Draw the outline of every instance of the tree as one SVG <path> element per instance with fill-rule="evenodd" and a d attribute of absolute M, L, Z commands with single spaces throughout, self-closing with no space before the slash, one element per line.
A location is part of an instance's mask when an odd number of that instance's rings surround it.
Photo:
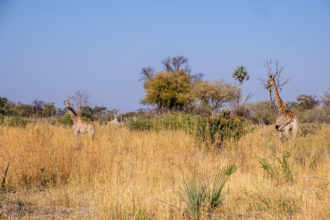
<path fill-rule="evenodd" d="M 276 85 L 279 92 L 281 92 L 284 87 L 291 79 L 292 78 L 288 78 L 282 81 L 281 76 L 282 72 L 284 69 L 284 67 L 280 67 L 279 65 L 279 61 L 276 61 L 275 64 L 275 72 L 273 71 L 272 66 L 272 61 L 271 59 L 264 64 L 264 65 L 266 69 L 266 73 L 267 77 L 266 79 L 259 79 L 259 80 L 268 92 L 268 93 L 270 100 L 270 107 L 272 110 L 274 105 L 275 107 L 275 103 L 273 95 L 272 88 L 271 87 L 267 88 L 268 80 L 270 75 L 272 75 L 275 80 Z"/>
<path fill-rule="evenodd" d="M 169 110 L 182 110 L 193 102 L 194 98 L 193 99 L 192 93 L 193 83 L 201 80 L 203 76 L 201 73 L 193 75 L 190 74 L 191 70 L 187 58 L 182 56 L 176 57 L 168 57 L 162 61 L 163 67 L 163 71 L 158 72 L 154 75 L 154 70 L 150 67 L 146 67 L 142 69 L 141 74 L 141 78 L 146 94 L 145 98 L 140 102 L 143 104 L 147 104 L 156 105 L 159 113 L 164 109 Z"/>
<path fill-rule="evenodd" d="M 185 73 L 190 74 L 191 70 L 188 60 L 189 59 L 183 56 L 178 56 L 176 57 L 168 57 L 162 61 L 163 66 L 165 71 L 167 72 L 183 70 Z"/>
<path fill-rule="evenodd" d="M 51 117 L 55 115 L 56 111 L 56 109 L 54 103 L 48 103 L 46 104 L 45 105 L 45 106 L 42 112 L 42 116 L 45 117 Z"/>
<path fill-rule="evenodd" d="M 141 74 L 141 79 L 140 77 L 139 81 L 143 81 L 150 80 L 154 77 L 154 71 L 152 67 L 144 67 L 143 69 L 142 67 Z"/>
<path fill-rule="evenodd" d="M 13 108 L 14 113 L 19 116 L 26 117 L 31 117 L 33 115 L 34 111 L 33 107 L 29 105 L 23 104 L 17 104 L 19 105 L 15 105 Z"/>
<path fill-rule="evenodd" d="M 95 106 L 93 110 L 93 118 L 97 120 L 101 120 L 104 121 L 108 119 L 108 111 L 106 107 L 102 106 Z"/>
<path fill-rule="evenodd" d="M 32 105 L 34 109 L 34 113 L 36 117 L 41 117 L 43 110 L 45 106 L 45 105 L 44 101 L 35 99 L 32 104 Z"/>
<path fill-rule="evenodd" d="M 330 106 L 330 88 L 329 86 L 323 94 L 320 93 L 320 97 L 324 106 Z"/>
<path fill-rule="evenodd" d="M 85 106 L 81 107 L 80 115 L 85 119 L 87 119 L 93 121 L 93 109 L 89 106 Z"/>
<path fill-rule="evenodd" d="M 235 70 L 232 75 L 233 78 L 239 81 L 239 87 L 238 87 L 240 90 L 240 87 L 243 83 L 245 79 L 246 83 L 249 79 L 249 74 L 247 72 L 246 68 L 243 66 L 238 66 Z"/>
<path fill-rule="evenodd" d="M 4 97 L 0 97 L 0 115 L 6 115 L 7 113 L 7 111 L 5 107 L 6 107 L 8 100 L 8 99 Z"/>
<path fill-rule="evenodd" d="M 209 111 L 211 113 L 211 117 L 213 117 L 218 110 L 222 107 L 224 106 L 224 104 L 232 101 L 235 99 L 239 98 L 241 96 L 240 91 L 237 87 L 231 84 L 227 83 L 226 83 L 222 80 L 220 81 L 212 81 L 214 82 L 207 81 L 203 81 L 197 82 L 195 87 L 194 89 L 194 93 L 195 97 L 199 100 L 202 107 L 206 107 Z"/>
<path fill-rule="evenodd" d="M 169 110 L 181 110 L 193 101 L 192 90 L 192 80 L 190 75 L 186 74 L 182 69 L 178 71 L 164 72 L 158 72 L 153 78 L 148 80 L 144 82 L 144 86 L 146 93 L 146 97 L 140 102 L 143 104 L 149 104 L 156 105 L 159 113 L 163 107 Z"/>
<path fill-rule="evenodd" d="M 87 92 L 88 91 L 77 90 L 74 96 L 70 96 L 69 98 L 71 102 L 75 105 L 77 113 L 78 112 L 80 112 L 82 107 L 87 106 L 88 106 L 89 102 L 89 96 Z"/>
<path fill-rule="evenodd" d="M 297 97 L 298 104 L 299 102 L 298 107 L 299 107 L 305 110 L 311 109 L 318 105 L 320 101 L 316 100 L 315 96 L 305 95 L 307 94 L 302 94 Z"/>

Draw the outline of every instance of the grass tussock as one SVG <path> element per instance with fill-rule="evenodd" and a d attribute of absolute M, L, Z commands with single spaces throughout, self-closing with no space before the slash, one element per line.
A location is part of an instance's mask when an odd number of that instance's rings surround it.
<path fill-rule="evenodd" d="M 63 218 L 124 219 L 187 219 L 193 217 L 213 219 L 246 219 L 250 218 L 265 219 L 327 219 L 329 215 L 329 173 L 330 125 L 321 125 L 316 132 L 310 132 L 306 135 L 299 135 L 295 142 L 281 143 L 273 126 L 258 128 L 236 140 L 228 140 L 223 148 L 208 148 L 196 143 L 194 137 L 181 130 L 137 131 L 115 126 L 97 126 L 95 138 L 92 142 L 87 135 L 82 135 L 77 139 L 69 126 L 51 125 L 47 122 L 27 123 L 25 127 L 4 125 L 0 126 L 0 178 L 10 161 L 10 165 L 5 183 L 6 189 L 0 192 L 0 216 L 15 218 L 20 217 L 39 218 L 43 216 Z M 192 214 L 192 200 L 194 204 L 200 204 L 199 214 Z M 236 164 L 239 169 L 225 172 L 228 164 Z"/>
<path fill-rule="evenodd" d="M 190 214 L 193 219 L 200 219 L 203 211 L 210 216 L 216 210 L 222 206 L 225 193 L 224 192 L 224 187 L 227 182 L 232 174 L 234 173 L 237 168 L 235 165 L 230 165 L 226 167 L 219 170 L 214 177 L 213 184 L 211 184 L 209 179 L 206 175 L 198 176 L 200 177 L 192 176 L 189 180 L 183 179 L 182 189 L 183 197 L 189 209 Z"/>

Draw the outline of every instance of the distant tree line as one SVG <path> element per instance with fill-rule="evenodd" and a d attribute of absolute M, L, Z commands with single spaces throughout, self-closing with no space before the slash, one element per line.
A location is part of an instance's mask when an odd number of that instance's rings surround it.
<path fill-rule="evenodd" d="M 162 61 L 162 69 L 156 72 L 150 67 L 146 67 L 141 70 L 140 81 L 142 81 L 145 92 L 145 96 L 141 101 L 142 104 L 153 107 L 145 109 L 139 109 L 133 112 L 129 112 L 120 114 L 117 109 L 109 109 L 103 106 L 96 106 L 92 107 L 89 103 L 87 91 L 78 90 L 74 95 L 68 97 L 76 110 L 85 120 L 94 121 L 107 122 L 116 118 L 120 121 L 124 121 L 137 118 L 146 118 L 154 116 L 152 115 L 176 111 L 197 114 L 203 114 L 215 118 L 217 113 L 229 109 L 231 113 L 259 124 L 268 124 L 273 123 L 275 119 L 276 107 L 272 91 L 265 89 L 269 96 L 269 101 L 261 101 L 254 103 L 247 102 L 251 94 L 249 94 L 243 103 L 242 98 L 241 87 L 244 81 L 247 82 L 249 78 L 249 74 L 244 66 L 239 66 L 233 71 L 232 76 L 239 84 L 234 84 L 228 83 L 222 80 L 204 80 L 202 73 L 191 74 L 191 67 L 186 57 L 180 56 L 176 57 L 168 57 Z M 30 118 L 57 118 L 61 123 L 68 124 L 72 123 L 70 117 L 65 108 L 56 108 L 54 103 L 40 100 L 34 100 L 31 104 L 15 103 L 9 100 L 5 97 L 0 97 L 0 117 L 7 116 Z M 296 101 L 287 103 L 288 107 L 296 113 L 301 122 L 330 122 L 330 87 L 322 94 L 320 94 L 319 99 L 313 95 L 302 94 L 297 97 Z M 273 69 L 271 60 L 265 64 L 266 71 L 266 80 L 270 74 L 273 75 L 280 92 L 290 79 L 282 80 L 281 75 L 284 68 L 279 66 L 278 60 L 275 63 L 275 68 Z M 259 79 L 264 86 L 267 84 L 265 79 Z"/>

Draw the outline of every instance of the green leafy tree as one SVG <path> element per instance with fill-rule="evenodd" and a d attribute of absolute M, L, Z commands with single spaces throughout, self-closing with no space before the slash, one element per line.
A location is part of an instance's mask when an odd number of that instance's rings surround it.
<path fill-rule="evenodd" d="M 102 106 L 95 106 L 92 111 L 93 111 L 93 117 L 94 119 L 104 121 L 108 119 L 108 111 L 106 107 Z"/>
<path fill-rule="evenodd" d="M 177 71 L 165 72 L 159 72 L 153 77 L 149 79 L 144 82 L 144 88 L 146 92 L 146 97 L 140 102 L 143 104 L 147 104 L 156 105 L 160 113 L 162 108 L 165 108 L 169 110 L 182 110 L 186 106 L 192 103 L 194 99 L 192 95 L 192 90 L 193 86 L 191 76 L 181 69 Z"/>
<path fill-rule="evenodd" d="M 212 116 L 214 116 L 217 111 L 222 107 L 223 107 L 225 103 L 228 103 L 239 98 L 240 98 L 241 94 L 240 95 L 240 90 L 238 90 L 236 86 L 232 85 L 233 84 L 226 83 L 222 80 L 220 81 L 212 81 L 214 82 L 206 81 L 201 81 L 197 82 L 194 89 L 194 93 L 195 97 L 199 100 L 202 107 L 206 107 L 208 109 Z"/>
<path fill-rule="evenodd" d="M 85 106 L 81 107 L 81 109 L 80 114 L 82 118 L 87 120 L 90 121 L 90 120 L 93 121 L 93 109 L 89 106 Z"/>
<path fill-rule="evenodd" d="M 144 81 L 144 84 L 143 84 L 146 94 L 145 98 L 140 102 L 143 104 L 156 105 L 159 113 L 164 109 L 169 110 L 182 110 L 189 106 L 193 103 L 194 99 L 192 92 L 193 85 L 195 81 L 200 81 L 202 77 L 202 74 L 191 75 L 190 72 L 191 72 L 187 57 L 179 56 L 177 57 L 168 57 L 162 61 L 163 67 L 163 71 L 158 72 L 154 75 L 154 70 L 150 67 L 146 67 L 142 69 L 141 74 L 142 77 L 139 79 Z"/>
<path fill-rule="evenodd" d="M 246 68 L 243 66 L 238 66 L 235 70 L 232 75 L 233 78 L 239 81 L 239 85 L 238 89 L 243 84 L 244 80 L 247 81 L 248 81 L 249 77 L 249 73 L 248 75 Z"/>
<path fill-rule="evenodd" d="M 6 108 L 5 108 L 8 101 L 8 99 L 4 97 L 0 97 L 0 115 L 6 115 L 7 113 L 7 112 Z"/>
<path fill-rule="evenodd" d="M 316 100 L 315 96 L 305 95 L 307 94 L 302 94 L 297 97 L 298 104 L 299 102 L 298 107 L 303 109 L 306 110 L 311 109 L 318 105 L 320 101 Z"/>
<path fill-rule="evenodd" d="M 34 110 L 33 106 L 24 104 L 18 104 L 13 107 L 14 114 L 20 116 L 25 117 L 29 117 L 33 116 Z"/>
<path fill-rule="evenodd" d="M 54 103 L 48 103 L 46 104 L 45 105 L 45 106 L 42 112 L 42 116 L 45 117 L 51 117 L 55 115 L 56 111 L 56 109 Z"/>

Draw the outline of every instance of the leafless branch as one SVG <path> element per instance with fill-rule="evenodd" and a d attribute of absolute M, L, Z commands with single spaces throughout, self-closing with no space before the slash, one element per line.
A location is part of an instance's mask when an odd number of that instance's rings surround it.
<path fill-rule="evenodd" d="M 197 74 L 192 74 L 191 77 L 192 81 L 197 82 L 197 81 L 201 81 L 203 79 L 204 75 L 203 73 L 195 73 Z"/>
<path fill-rule="evenodd" d="M 154 69 L 151 67 L 150 66 L 142 68 L 141 73 L 141 79 L 140 77 L 139 81 L 144 81 L 150 79 L 154 76 Z"/>
<path fill-rule="evenodd" d="M 274 101 L 273 94 L 271 88 L 269 88 L 267 89 L 266 86 L 268 83 L 268 78 L 271 74 L 274 77 L 275 81 L 276 84 L 279 91 L 282 91 L 284 87 L 291 79 L 292 78 L 288 78 L 283 81 L 282 80 L 281 75 L 284 69 L 284 66 L 280 67 L 279 62 L 280 61 L 276 61 L 275 64 L 275 71 L 273 71 L 272 66 L 272 61 L 271 59 L 265 62 L 264 66 L 266 69 L 266 71 L 267 79 L 258 79 L 265 88 L 268 90 L 268 92 L 270 99 L 270 106 L 271 108 L 273 104 L 274 106 Z"/>
<path fill-rule="evenodd" d="M 254 94 L 250 92 L 245 99 L 246 100 L 242 103 L 245 104 L 246 104 L 248 100 L 252 97 L 253 97 Z"/>
<path fill-rule="evenodd" d="M 69 96 L 70 101 L 71 101 L 75 104 L 77 113 L 78 112 L 80 112 L 80 111 L 83 106 L 88 106 L 89 102 L 89 96 L 86 90 L 79 90 L 81 89 L 77 90 L 74 96 Z"/>
<path fill-rule="evenodd" d="M 162 63 L 166 72 L 177 71 L 181 69 L 185 71 L 188 75 L 191 71 L 191 68 L 188 61 L 188 58 L 187 58 L 183 56 L 178 56 L 176 57 L 168 57 L 163 60 Z"/>

